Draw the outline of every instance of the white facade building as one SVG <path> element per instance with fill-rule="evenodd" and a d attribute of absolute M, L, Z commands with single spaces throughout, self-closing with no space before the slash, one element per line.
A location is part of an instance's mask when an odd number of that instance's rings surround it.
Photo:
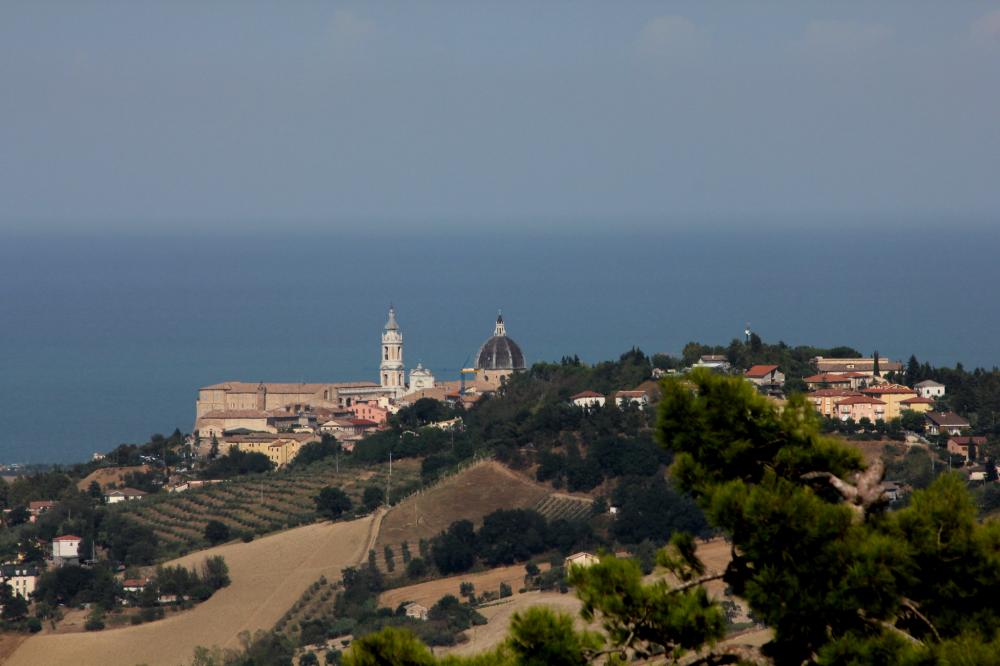
<path fill-rule="evenodd" d="M 425 368 L 419 363 L 409 374 L 409 384 L 407 393 L 411 393 L 422 390 L 433 389 L 435 386 L 435 378 L 431 371 Z"/>
<path fill-rule="evenodd" d="M 34 592 L 39 574 L 38 570 L 34 565 L 14 564 L 0 565 L 0 585 L 5 584 L 9 584 L 14 593 L 27 600 Z"/>
<path fill-rule="evenodd" d="M 570 401 L 576 406 L 585 409 L 592 409 L 597 407 L 601 407 L 605 405 L 606 399 L 602 394 L 587 390 L 570 397 Z"/>
<path fill-rule="evenodd" d="M 936 399 L 945 396 L 945 385 L 939 383 L 932 380 L 924 380 L 914 385 L 914 389 L 918 392 L 919 396 L 928 399 Z"/>
<path fill-rule="evenodd" d="M 73 535 L 62 535 L 64 536 L 55 537 L 52 542 L 52 555 L 54 560 L 79 559 L 79 549 L 83 538 Z"/>

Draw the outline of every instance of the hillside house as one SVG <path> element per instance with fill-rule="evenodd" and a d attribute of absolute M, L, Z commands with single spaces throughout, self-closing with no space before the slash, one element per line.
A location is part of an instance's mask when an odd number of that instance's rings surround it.
<path fill-rule="evenodd" d="M 82 538 L 74 535 L 64 535 L 53 538 L 51 546 L 51 550 L 53 560 L 60 564 L 68 560 L 78 560 L 80 546 L 82 542 Z"/>
<path fill-rule="evenodd" d="M 691 367 L 702 367 L 721 372 L 728 372 L 732 366 L 725 355 L 702 355 L 696 363 Z"/>
<path fill-rule="evenodd" d="M 599 557 L 586 551 L 573 554 L 565 558 L 564 563 L 564 567 L 567 569 L 573 565 L 588 567 L 599 562 L 600 561 Z"/>
<path fill-rule="evenodd" d="M 122 502 L 133 501 L 142 499 L 147 494 L 143 491 L 131 488 L 122 488 L 106 492 L 104 496 L 106 504 L 114 504 Z"/>
<path fill-rule="evenodd" d="M 605 395 L 592 391 L 588 390 L 576 394 L 570 397 L 570 402 L 575 406 L 586 409 L 591 409 L 604 406 L 606 401 Z"/>
<path fill-rule="evenodd" d="M 365 402 L 356 402 L 350 407 L 355 418 L 367 420 L 375 422 L 378 426 L 386 423 L 389 415 L 389 409 L 380 406 L 374 401 L 367 401 Z"/>
<path fill-rule="evenodd" d="M 907 398 L 899 402 L 901 411 L 909 410 L 918 413 L 925 413 L 932 410 L 934 404 L 934 400 L 921 396 L 916 396 L 918 397 Z"/>
<path fill-rule="evenodd" d="M 123 580 L 122 586 L 123 592 L 137 594 L 143 592 L 151 580 L 147 578 L 133 578 Z"/>
<path fill-rule="evenodd" d="M 987 442 L 987 438 L 982 436 L 952 436 L 947 441 L 947 451 L 953 455 L 962 456 L 966 462 L 975 462 L 978 457 L 978 452 Z"/>
<path fill-rule="evenodd" d="M 31 501 L 28 506 L 29 522 L 34 523 L 40 515 L 50 510 L 56 506 L 56 502 L 49 500 L 41 500 L 37 501 Z"/>
<path fill-rule="evenodd" d="M 618 391 L 615 395 L 615 405 L 620 408 L 630 404 L 638 406 L 640 409 L 644 409 L 649 403 L 649 399 L 648 394 L 644 391 L 633 390 L 631 391 Z"/>
<path fill-rule="evenodd" d="M 914 388 L 918 393 L 922 397 L 930 399 L 937 399 L 945 396 L 946 388 L 944 385 L 932 380 L 925 380 L 915 384 Z"/>
<path fill-rule="evenodd" d="M 885 402 L 871 396 L 862 395 L 844 398 L 836 403 L 837 417 L 843 421 L 853 420 L 856 424 L 866 417 L 872 423 L 885 420 L 886 406 Z"/>
<path fill-rule="evenodd" d="M 429 609 L 427 607 L 412 601 L 404 606 L 404 610 L 405 616 L 411 618 L 419 620 L 426 621 L 428 618 Z"/>
<path fill-rule="evenodd" d="M 33 565 L 21 564 L 5 564 L 0 566 L 0 585 L 7 584 L 12 588 L 14 594 L 16 594 L 27 600 L 34 593 L 39 575 L 39 571 L 37 567 Z"/>
<path fill-rule="evenodd" d="M 969 429 L 971 425 L 968 421 L 954 412 L 949 411 L 945 412 L 929 412 L 925 414 L 926 424 L 925 423 L 926 432 L 931 435 L 939 435 L 943 434 L 952 435 L 961 435 L 964 431 Z"/>
<path fill-rule="evenodd" d="M 761 390 L 771 392 L 780 392 L 784 384 L 785 378 L 784 373 L 780 372 L 778 365 L 754 365 L 744 373 L 744 377 L 749 381 L 757 386 Z"/>
<path fill-rule="evenodd" d="M 829 388 L 833 388 L 847 390 L 857 390 L 867 386 L 871 378 L 862 373 L 854 372 L 846 372 L 844 373 L 820 373 L 805 377 L 803 380 L 810 390 Z"/>

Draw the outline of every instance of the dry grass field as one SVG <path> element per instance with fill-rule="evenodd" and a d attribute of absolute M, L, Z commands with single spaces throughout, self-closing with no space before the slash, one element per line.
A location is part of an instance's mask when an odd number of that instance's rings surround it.
<path fill-rule="evenodd" d="M 77 488 L 82 491 L 87 491 L 92 481 L 97 481 L 102 489 L 106 489 L 109 484 L 113 483 L 120 486 L 124 481 L 125 475 L 131 473 L 147 473 L 151 468 L 147 465 L 140 465 L 136 466 L 111 467 L 96 469 L 77 483 Z"/>
<path fill-rule="evenodd" d="M 577 628 L 582 629 L 588 627 L 579 615 L 581 603 L 572 592 L 565 594 L 554 592 L 531 592 L 520 594 L 477 609 L 489 621 L 486 625 L 472 628 L 466 632 L 470 640 L 459 645 L 435 649 L 435 653 L 441 655 L 449 654 L 470 655 L 490 649 L 500 643 L 506 637 L 513 614 L 533 606 L 545 606 L 570 615 L 574 617 Z"/>
<path fill-rule="evenodd" d="M 408 498 L 391 509 L 386 515 L 377 542 L 377 554 L 381 559 L 384 545 L 391 545 L 396 553 L 397 567 L 400 563 L 400 543 L 408 541 L 412 553 L 416 556 L 419 539 L 429 539 L 448 527 L 454 521 L 467 519 L 478 525 L 484 516 L 498 509 L 531 508 L 548 495 L 549 491 L 546 487 L 495 462 L 489 461 L 481 463 L 445 479 L 432 487 Z"/>
<path fill-rule="evenodd" d="M 515 593 L 524 586 L 525 567 L 522 563 L 475 573 L 469 573 L 440 579 L 389 590 L 379 596 L 379 605 L 395 609 L 403 601 L 413 601 L 430 607 L 448 593 L 460 598 L 460 583 L 469 582 L 474 584 L 477 596 L 485 591 L 498 592 L 501 582 L 507 583 Z M 546 562 L 538 566 L 543 571 L 550 567 Z"/>
<path fill-rule="evenodd" d="M 11 666 L 37 666 L 41 664 L 72 664 L 76 666 L 133 666 L 137 664 L 177 666 L 191 661 L 194 648 L 199 645 L 237 647 L 239 632 L 271 628 L 278 619 L 320 575 L 337 579 L 344 567 L 360 563 L 365 557 L 379 527 L 381 514 L 345 523 L 317 523 L 275 534 L 247 543 L 234 543 L 191 554 L 170 563 L 196 567 L 210 555 L 223 555 L 229 565 L 232 583 L 192 610 L 150 624 L 91 633 L 35 635 L 23 642 L 8 661 Z"/>

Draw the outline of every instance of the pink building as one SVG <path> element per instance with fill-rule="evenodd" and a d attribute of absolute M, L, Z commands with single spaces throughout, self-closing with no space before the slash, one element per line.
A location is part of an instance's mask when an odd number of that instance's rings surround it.
<path fill-rule="evenodd" d="M 886 403 L 870 396 L 863 395 L 844 398 L 836 403 L 836 417 L 843 421 L 852 420 L 857 423 L 863 418 L 867 418 L 872 422 L 884 420 Z"/>
<path fill-rule="evenodd" d="M 388 409 L 378 406 L 378 404 L 372 401 L 366 402 L 355 402 L 350 408 L 356 418 L 374 422 L 379 425 L 386 423 L 389 413 Z"/>

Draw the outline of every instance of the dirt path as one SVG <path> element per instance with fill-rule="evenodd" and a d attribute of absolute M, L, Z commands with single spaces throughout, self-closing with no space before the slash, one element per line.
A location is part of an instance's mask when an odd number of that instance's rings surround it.
<path fill-rule="evenodd" d="M 270 628 L 317 577 L 339 578 L 342 568 L 362 563 L 379 532 L 380 514 L 345 523 L 317 523 L 261 538 L 249 543 L 229 544 L 189 555 L 171 562 L 187 566 L 198 565 L 209 555 L 224 555 L 229 566 L 232 584 L 192 610 L 150 624 L 92 633 L 37 635 L 24 642 L 7 662 L 11 666 L 35 666 L 41 664 L 71 664 L 75 666 L 134 665 L 138 664 L 176 666 L 190 662 L 196 645 L 237 648 L 239 632 Z"/>

